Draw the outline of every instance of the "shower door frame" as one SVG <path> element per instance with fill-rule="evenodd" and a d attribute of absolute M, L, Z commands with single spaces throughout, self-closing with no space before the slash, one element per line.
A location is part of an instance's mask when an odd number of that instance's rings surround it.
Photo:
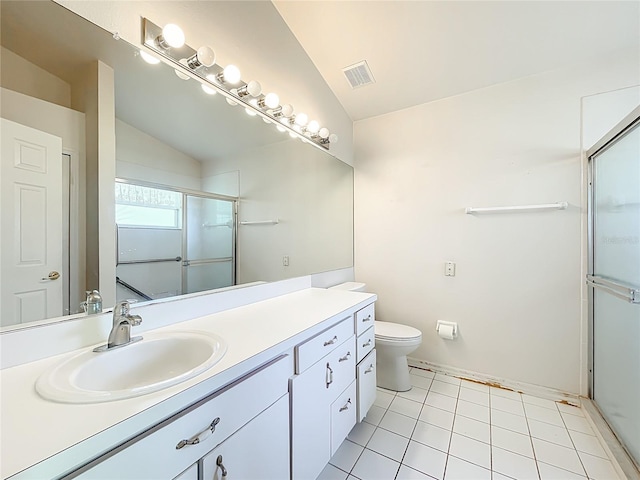
<path fill-rule="evenodd" d="M 628 475 L 637 472 L 634 460 L 619 440 L 616 434 L 606 420 L 595 400 L 594 381 L 595 317 L 594 313 L 595 285 L 588 283 L 589 277 L 594 275 L 595 263 L 595 219 L 594 192 L 597 187 L 595 179 L 594 162 L 592 157 L 606 150 L 616 139 L 620 138 L 632 129 L 640 124 L 640 106 L 638 106 L 624 118 L 596 143 L 585 152 L 587 164 L 587 274 L 585 279 L 587 283 L 588 303 L 588 394 L 589 401 L 584 405 L 590 415 L 597 414 L 598 419 L 594 418 L 595 423 L 607 442 L 612 441 L 617 442 L 619 447 L 610 448 L 623 471 Z M 603 432 L 601 427 L 605 425 L 609 432 Z"/>

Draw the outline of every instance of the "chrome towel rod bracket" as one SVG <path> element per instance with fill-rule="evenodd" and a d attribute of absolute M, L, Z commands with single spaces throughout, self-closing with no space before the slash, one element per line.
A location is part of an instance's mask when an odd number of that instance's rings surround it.
<path fill-rule="evenodd" d="M 543 204 L 512 206 L 488 207 L 465 207 L 465 214 L 484 213 L 501 213 L 525 211 L 535 211 L 558 210 L 562 210 L 567 209 L 569 203 L 565 201 L 561 202 Z"/>

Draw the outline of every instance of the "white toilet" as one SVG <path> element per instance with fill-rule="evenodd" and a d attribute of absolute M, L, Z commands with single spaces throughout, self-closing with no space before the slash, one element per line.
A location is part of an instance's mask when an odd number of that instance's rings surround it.
<path fill-rule="evenodd" d="M 422 339 L 421 331 L 409 326 L 390 322 L 374 321 L 375 333 L 375 343 L 377 355 L 377 386 L 383 388 L 395 391 L 407 391 L 411 389 L 411 385 L 407 359 L 407 355 L 414 351 L 421 343 Z M 367 284 L 356 282 L 346 282 L 330 288 L 364 292 Z"/>

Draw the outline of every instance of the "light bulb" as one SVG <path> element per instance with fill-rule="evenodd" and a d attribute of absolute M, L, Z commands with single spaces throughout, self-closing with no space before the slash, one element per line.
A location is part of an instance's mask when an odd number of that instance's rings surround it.
<path fill-rule="evenodd" d="M 256 116 L 257 114 L 258 113 L 254 110 L 248 107 L 246 107 L 245 110 L 246 113 L 251 116 Z"/>
<path fill-rule="evenodd" d="M 302 127 L 300 125 L 294 124 L 292 127 L 294 131 L 296 131 L 298 133 L 302 133 Z"/>
<path fill-rule="evenodd" d="M 324 127 L 320 129 L 318 133 L 320 137 L 324 139 L 328 138 L 330 133 L 328 129 L 325 127 Z"/>
<path fill-rule="evenodd" d="M 292 138 L 298 138 L 298 136 L 293 132 L 289 132 L 289 136 Z"/>
<path fill-rule="evenodd" d="M 286 132 L 287 129 L 284 126 L 280 125 L 276 125 L 277 130 L 281 132 Z"/>
<path fill-rule="evenodd" d="M 264 98 L 264 105 L 270 109 L 274 109 L 278 107 L 279 103 L 279 97 L 277 94 L 273 93 L 268 93 Z"/>
<path fill-rule="evenodd" d="M 201 87 L 204 92 L 210 95 L 214 95 L 217 94 L 217 91 L 212 87 L 205 84 L 201 84 Z"/>
<path fill-rule="evenodd" d="M 161 37 L 158 42 L 160 46 L 165 46 L 165 48 L 172 47 L 177 48 L 181 48 L 185 43 L 185 37 L 184 33 L 180 27 L 174 24 L 168 24 L 163 28 Z"/>
<path fill-rule="evenodd" d="M 188 65 L 191 69 L 195 69 L 201 66 L 210 67 L 214 65 L 215 61 L 215 53 L 211 47 L 205 46 L 201 46 L 193 56 L 188 59 Z"/>
<path fill-rule="evenodd" d="M 262 118 L 264 122 L 268 124 L 272 123 L 271 120 L 267 119 L 269 118 L 264 117 Z"/>
<path fill-rule="evenodd" d="M 295 122 L 297 125 L 304 126 L 306 125 L 308 121 L 308 117 L 307 115 L 303 113 L 298 113 L 295 118 Z"/>
<path fill-rule="evenodd" d="M 160 63 L 160 60 L 153 56 L 143 50 L 140 50 L 140 55 L 143 60 L 148 63 L 153 65 L 156 64 Z"/>
<path fill-rule="evenodd" d="M 191 77 L 188 75 L 176 69 L 175 68 L 175 73 L 180 79 L 185 80 L 189 80 Z M 187 59 L 184 58 L 180 60 L 179 59 L 179 63 L 185 66 L 187 66 Z"/>
<path fill-rule="evenodd" d="M 334 144 L 338 142 L 338 136 L 335 134 L 330 134 L 328 138 L 330 143 Z"/>
<path fill-rule="evenodd" d="M 229 105 L 234 106 L 238 105 L 237 102 L 234 101 L 229 98 L 226 98 L 226 101 Z"/>
<path fill-rule="evenodd" d="M 281 107 L 281 112 L 282 116 L 286 117 L 290 117 L 293 113 L 294 109 L 293 109 L 292 105 L 288 104 L 283 104 Z"/>
<path fill-rule="evenodd" d="M 234 84 L 238 83 L 241 79 L 241 75 L 239 69 L 233 65 L 229 65 L 224 68 L 223 72 L 223 76 L 224 82 Z"/>
<path fill-rule="evenodd" d="M 308 123 L 307 130 L 309 132 L 312 134 L 316 134 L 319 130 L 320 127 L 318 122 L 314 120 L 313 120 Z"/>
<path fill-rule="evenodd" d="M 254 80 L 252 80 L 247 84 L 246 89 L 249 94 L 254 97 L 256 97 L 260 95 L 262 90 L 261 84 L 258 82 Z"/>

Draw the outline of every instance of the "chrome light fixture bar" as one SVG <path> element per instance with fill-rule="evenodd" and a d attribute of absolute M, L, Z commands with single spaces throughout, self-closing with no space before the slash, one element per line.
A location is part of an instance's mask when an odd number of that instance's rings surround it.
<path fill-rule="evenodd" d="M 310 121 L 304 113 L 295 114 L 290 104 L 281 104 L 278 96 L 273 93 L 262 94 L 260 85 L 257 81 L 243 82 L 237 67 L 230 65 L 223 67 L 215 63 L 215 54 L 210 47 L 204 46 L 196 50 L 183 42 L 168 42 L 165 30 L 144 17 L 142 23 L 142 42 L 144 46 L 161 57 L 174 68 L 179 77 L 186 80 L 192 78 L 199 80 L 204 91 L 211 94 L 218 92 L 225 96 L 229 104 L 241 104 L 249 114 L 261 116 L 268 123 L 273 123 L 280 131 L 283 127 L 291 135 L 328 151 L 331 143 L 337 143 L 338 137 L 334 134 L 329 135 L 327 127 L 320 128 L 317 121 Z M 180 28 L 171 24 L 173 35 L 175 30 Z"/>

